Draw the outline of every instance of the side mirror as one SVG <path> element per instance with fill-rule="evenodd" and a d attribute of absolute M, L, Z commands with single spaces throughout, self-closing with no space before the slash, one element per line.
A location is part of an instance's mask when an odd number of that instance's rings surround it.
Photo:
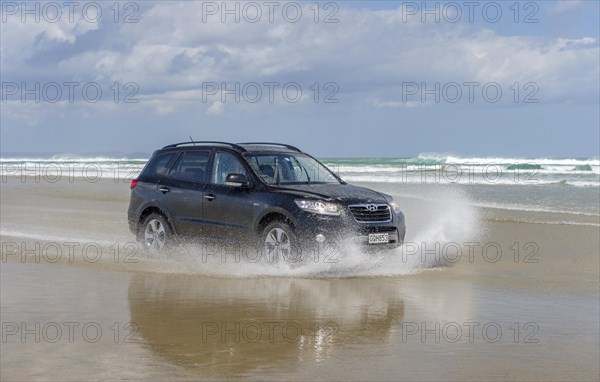
<path fill-rule="evenodd" d="M 246 176 L 242 174 L 238 174 L 232 173 L 234 174 L 228 174 L 225 181 L 225 184 L 231 186 L 241 187 L 246 188 L 250 187 L 250 183 Z"/>

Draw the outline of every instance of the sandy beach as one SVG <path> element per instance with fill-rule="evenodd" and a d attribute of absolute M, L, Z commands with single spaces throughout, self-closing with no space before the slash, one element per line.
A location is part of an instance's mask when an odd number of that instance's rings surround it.
<path fill-rule="evenodd" d="M 552 381 L 600 381 L 600 1 L 315 1 L 156 0 L 148 1 L 0 1 L 0 382 L 61 381 Z"/>
<path fill-rule="evenodd" d="M 325 255 L 300 270 L 264 264 L 230 248 L 209 248 L 200 244 L 186 245 L 163 257 L 147 257 L 127 229 L 126 214 L 129 192 L 127 183 L 104 180 L 94 183 L 61 181 L 56 183 L 26 181 L 8 176 L 2 184 L 1 203 L 2 264 L 1 268 L 2 380 L 217 380 L 221 379 L 274 380 L 598 380 L 599 371 L 599 227 L 592 216 L 571 224 L 550 223 L 566 220 L 556 214 L 469 207 L 469 201 L 460 190 L 437 191 L 438 201 L 404 190 L 395 197 L 404 208 L 409 229 L 404 248 L 381 257 L 355 250 L 326 261 Z"/>

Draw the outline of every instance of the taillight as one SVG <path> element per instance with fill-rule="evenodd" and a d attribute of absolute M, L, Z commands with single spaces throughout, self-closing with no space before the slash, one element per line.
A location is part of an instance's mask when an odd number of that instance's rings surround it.
<path fill-rule="evenodd" d="M 130 187 L 130 189 L 134 189 L 136 186 L 138 182 L 138 180 L 137 179 L 133 179 L 131 182 Z"/>

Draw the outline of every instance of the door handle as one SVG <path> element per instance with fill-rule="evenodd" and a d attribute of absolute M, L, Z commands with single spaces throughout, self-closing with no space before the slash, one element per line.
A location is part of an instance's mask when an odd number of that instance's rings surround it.
<path fill-rule="evenodd" d="M 205 195 L 204 198 L 205 199 L 209 201 L 211 201 L 215 199 L 215 196 L 212 194 L 207 194 L 209 195 Z"/>
<path fill-rule="evenodd" d="M 158 190 L 159 188 L 159 192 L 160 191 L 163 193 L 169 192 L 170 191 L 168 187 L 164 186 L 159 186 Z"/>

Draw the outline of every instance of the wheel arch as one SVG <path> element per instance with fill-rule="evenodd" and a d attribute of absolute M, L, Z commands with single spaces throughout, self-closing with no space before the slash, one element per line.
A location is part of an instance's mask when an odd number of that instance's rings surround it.
<path fill-rule="evenodd" d="M 170 228 L 172 232 L 175 232 L 173 225 L 167 214 L 161 209 L 155 205 L 150 205 L 145 207 L 139 215 L 138 224 L 138 230 L 137 234 L 139 235 L 142 231 L 143 227 L 142 226 L 146 218 L 153 213 L 156 213 L 162 216 L 166 221 Z"/>
<path fill-rule="evenodd" d="M 290 225 L 293 230 L 297 229 L 296 228 L 296 223 L 294 219 L 287 214 L 287 212 L 283 210 L 278 209 L 274 210 L 268 211 L 261 215 L 257 220 L 256 229 L 256 233 L 260 235 L 263 231 L 265 227 L 269 224 L 274 221 L 281 221 L 286 223 Z"/>

